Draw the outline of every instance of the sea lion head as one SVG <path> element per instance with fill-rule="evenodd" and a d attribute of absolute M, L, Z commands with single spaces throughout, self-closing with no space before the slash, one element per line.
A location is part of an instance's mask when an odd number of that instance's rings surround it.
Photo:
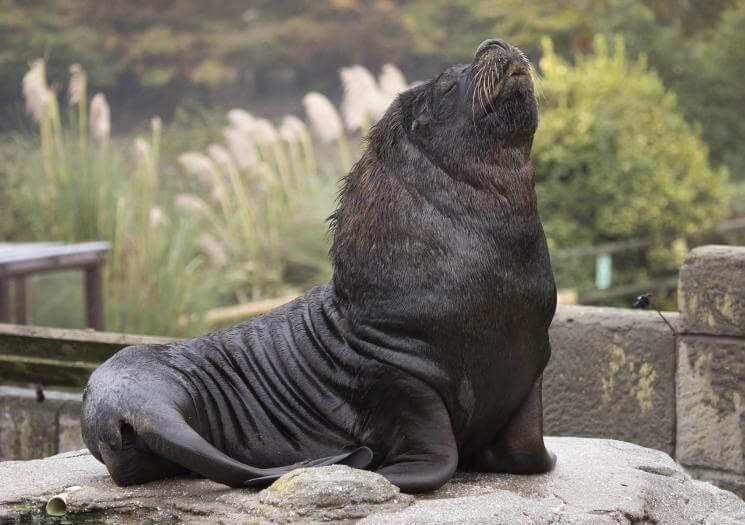
<path fill-rule="evenodd" d="M 452 164 L 467 157 L 478 162 L 487 162 L 502 149 L 516 147 L 529 154 L 538 121 L 538 111 L 533 89 L 531 64 L 519 49 L 499 39 L 489 39 L 479 45 L 470 64 L 452 66 L 430 81 L 422 84 L 400 95 L 402 123 L 411 141 L 430 158 L 449 172 L 459 167 Z"/>
<path fill-rule="evenodd" d="M 363 155 L 344 179 L 336 210 L 329 218 L 334 241 L 331 250 L 337 296 L 344 305 L 358 305 L 346 312 L 348 321 L 354 325 L 356 318 L 399 319 L 409 330 L 419 322 L 424 339 L 441 328 L 448 331 L 450 324 L 441 322 L 455 310 L 481 312 L 484 294 L 474 293 L 467 281 L 474 275 L 493 275 L 497 257 L 526 252 L 506 248 L 518 237 L 521 246 L 534 246 L 543 235 L 539 221 L 530 151 L 539 119 L 530 63 L 519 49 L 495 38 L 481 43 L 470 64 L 452 66 L 432 79 L 402 92 L 370 131 Z M 444 290 L 442 283 L 455 283 L 445 299 L 434 290 Z M 464 230 L 473 234 L 466 239 Z"/>

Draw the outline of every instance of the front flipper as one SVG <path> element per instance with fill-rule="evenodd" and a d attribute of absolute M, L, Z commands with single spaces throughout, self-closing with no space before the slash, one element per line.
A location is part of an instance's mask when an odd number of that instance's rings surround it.
<path fill-rule="evenodd" d="M 468 460 L 465 466 L 468 470 L 484 472 L 493 472 L 519 474 L 535 474 L 544 473 L 552 470 L 556 462 L 556 456 L 545 448 L 543 437 L 542 390 L 542 375 L 535 382 L 529 395 L 507 424 L 490 444 Z"/>
<path fill-rule="evenodd" d="M 363 469 L 371 463 L 373 456 L 372 451 L 367 447 L 363 446 L 349 452 L 338 455 L 321 458 L 312 460 L 308 460 L 291 465 L 273 468 L 263 469 L 267 474 L 263 476 L 247 480 L 244 484 L 247 487 L 255 487 L 264 486 L 269 484 L 283 475 L 298 468 L 315 467 L 325 466 L 339 464 L 346 465 L 355 468 Z"/>
<path fill-rule="evenodd" d="M 405 398 L 399 399 L 399 414 L 396 444 L 388 453 L 385 463 L 375 471 L 405 492 L 414 493 L 436 490 L 452 477 L 458 464 L 458 449 L 449 414 L 444 403 L 436 392 L 422 385 L 416 388 L 408 384 Z"/>

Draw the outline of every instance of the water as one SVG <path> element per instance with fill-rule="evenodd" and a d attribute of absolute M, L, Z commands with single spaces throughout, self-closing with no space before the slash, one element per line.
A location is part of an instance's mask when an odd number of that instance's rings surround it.
<path fill-rule="evenodd" d="M 78 514 L 67 514 L 61 517 L 54 517 L 36 513 L 0 514 L 0 525 L 76 525 L 81 524 L 92 525 L 96 524 L 109 525 L 156 525 L 168 525 L 182 522 L 174 517 L 160 517 L 156 519 L 135 513 L 131 514 L 117 514 L 98 512 L 90 512 Z"/>

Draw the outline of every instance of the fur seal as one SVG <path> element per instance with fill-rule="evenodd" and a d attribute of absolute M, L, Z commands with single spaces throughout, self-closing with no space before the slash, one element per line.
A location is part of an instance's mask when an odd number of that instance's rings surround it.
<path fill-rule="evenodd" d="M 402 93 L 371 131 L 365 152 L 345 179 L 337 210 L 331 217 L 333 280 L 270 312 L 223 331 L 171 344 L 126 347 L 102 364 L 90 378 L 84 394 L 82 425 L 84 442 L 120 486 L 191 472 L 234 487 L 263 485 L 298 466 L 341 463 L 377 471 L 406 492 L 431 491 L 446 482 L 457 468 L 491 472 L 538 473 L 551 470 L 557 458 L 543 447 L 541 377 L 550 355 L 548 328 L 555 310 L 556 292 L 546 242 L 538 214 L 530 152 L 538 118 L 528 59 L 516 48 L 497 38 L 481 43 L 471 64 L 451 67 L 432 80 Z"/>

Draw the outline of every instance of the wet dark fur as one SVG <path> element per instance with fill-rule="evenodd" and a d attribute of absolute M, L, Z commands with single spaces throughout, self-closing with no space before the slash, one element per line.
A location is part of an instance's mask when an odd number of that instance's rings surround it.
<path fill-rule="evenodd" d="M 84 399 L 83 436 L 93 455 L 105 462 L 116 482 L 124 485 L 190 471 L 233 486 L 265 483 L 307 459 L 313 464 L 345 463 L 376 470 L 407 491 L 431 490 L 446 482 L 456 468 L 525 473 L 547 471 L 556 459 L 542 446 L 541 375 L 550 355 L 548 328 L 555 309 L 555 289 L 545 239 L 539 219 L 529 156 L 538 117 L 527 60 L 518 50 L 497 40 L 481 45 L 472 64 L 452 67 L 431 81 L 401 94 L 370 134 L 367 148 L 344 182 L 338 208 L 332 217 L 334 277 L 332 283 L 315 288 L 294 302 L 231 329 L 171 345 L 131 347 L 123 350 L 93 373 Z"/>

